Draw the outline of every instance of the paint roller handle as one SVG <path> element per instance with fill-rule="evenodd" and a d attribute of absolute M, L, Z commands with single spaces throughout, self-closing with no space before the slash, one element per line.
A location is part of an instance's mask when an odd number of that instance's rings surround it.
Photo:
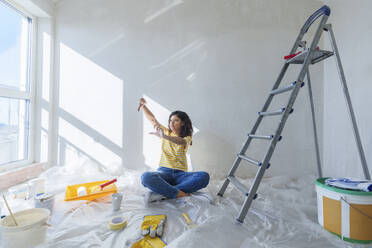
<path fill-rule="evenodd" d="M 307 20 L 303 26 L 301 30 L 302 33 L 306 33 L 307 32 L 309 28 L 315 20 L 324 15 L 329 16 L 331 11 L 329 7 L 326 5 L 323 6 L 312 14 Z"/>
<path fill-rule="evenodd" d="M 104 188 L 109 185 L 116 182 L 117 180 L 118 179 L 114 179 L 112 180 L 100 185 L 101 189 L 102 191 L 103 189 Z"/>

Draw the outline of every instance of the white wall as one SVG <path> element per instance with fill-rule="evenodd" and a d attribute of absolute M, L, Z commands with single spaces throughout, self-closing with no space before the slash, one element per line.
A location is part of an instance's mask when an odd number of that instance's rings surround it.
<path fill-rule="evenodd" d="M 52 135 L 51 129 L 52 125 L 50 124 L 52 115 L 50 114 L 53 104 L 50 91 L 54 87 L 50 84 L 54 80 L 50 80 L 52 76 L 53 58 L 52 52 L 53 44 L 53 18 L 37 18 L 37 35 L 36 39 L 37 44 L 36 51 L 36 81 L 37 83 L 35 95 L 36 103 L 36 109 L 35 124 L 36 128 L 35 133 L 35 162 L 47 162 L 51 156 L 48 153 L 50 149 L 48 145 Z"/>
<path fill-rule="evenodd" d="M 369 170 L 372 171 L 372 153 L 371 110 L 372 100 L 371 96 L 372 88 L 371 80 L 372 76 L 372 62 L 370 48 L 372 41 L 372 2 L 368 0 L 349 1 L 345 0 L 338 0 L 336 1 L 327 1 L 332 10 L 329 22 L 332 23 L 345 73 L 346 79 L 350 93 L 366 157 L 367 163 L 369 163 Z M 341 86 L 334 60 L 331 60 L 325 63 L 324 72 L 324 167 L 325 176 L 339 176 L 364 177 L 356 145 Z"/>
<path fill-rule="evenodd" d="M 160 151 L 156 141 L 147 135 L 148 125 L 143 122 L 143 115 L 136 112 L 138 99 L 145 94 L 155 115 L 165 124 L 170 110 L 182 109 L 189 114 L 197 131 L 191 151 L 191 160 L 194 170 L 207 170 L 214 176 L 224 176 L 230 167 L 245 138 L 257 118 L 257 113 L 263 105 L 283 63 L 282 57 L 288 53 L 302 25 L 310 14 L 323 4 L 319 1 L 293 0 L 202 1 L 190 0 L 159 1 L 79 0 L 65 0 L 56 5 L 56 68 L 57 116 L 59 163 L 66 164 L 82 157 L 90 158 L 103 166 L 113 163 L 123 164 L 126 168 L 155 168 Z M 289 119 L 283 133 L 284 138 L 274 154 L 268 175 L 316 173 L 316 165 L 307 88 L 299 93 L 294 113 Z M 320 135 L 322 136 L 323 67 L 317 65 L 312 68 L 312 80 Z M 264 155 L 266 148 L 261 142 L 255 149 L 250 150 L 248 154 L 260 160 Z M 271 118 L 263 124 L 263 133 L 273 131 L 278 123 L 278 118 Z M 295 80 L 298 71 L 291 69 L 288 76 L 283 80 L 284 85 Z M 274 103 L 273 109 L 281 107 L 287 100 L 287 95 Z M 243 169 L 243 175 L 251 175 L 252 170 Z"/>

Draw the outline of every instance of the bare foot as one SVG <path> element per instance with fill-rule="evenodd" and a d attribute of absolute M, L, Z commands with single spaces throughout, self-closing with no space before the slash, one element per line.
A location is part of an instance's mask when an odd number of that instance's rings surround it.
<path fill-rule="evenodd" d="M 179 190 L 177 195 L 176 198 L 184 197 L 189 196 L 191 195 L 189 193 L 185 193 L 185 192 Z"/>

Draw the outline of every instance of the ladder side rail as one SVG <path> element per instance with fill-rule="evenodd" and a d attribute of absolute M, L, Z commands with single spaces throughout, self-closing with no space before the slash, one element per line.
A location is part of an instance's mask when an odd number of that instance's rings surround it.
<path fill-rule="evenodd" d="M 306 32 L 301 29 L 289 53 L 290 54 L 291 54 L 295 53 L 302 42 L 302 39 Z M 284 64 L 275 83 L 272 89 L 273 90 L 279 89 L 278 88 L 279 86 L 281 81 L 283 78 L 289 66 L 289 64 L 285 62 L 284 63 Z M 270 104 L 273 97 L 273 95 L 269 95 L 267 102 L 269 101 L 269 103 L 267 105 L 265 104 L 261 111 L 261 112 L 265 112 Z M 270 102 L 269 100 L 270 98 Z"/>
<path fill-rule="evenodd" d="M 227 176 L 217 195 L 222 196 L 223 196 L 224 193 L 230 182 L 231 181 L 227 178 L 230 176 L 234 176 L 235 172 L 237 169 L 242 159 L 238 156 L 236 156 L 233 165 L 229 171 Z M 248 147 L 252 139 L 252 137 L 247 136 L 247 138 L 239 154 L 244 154 Z M 260 117 L 262 117 L 261 115 Z"/>
<path fill-rule="evenodd" d="M 311 16 L 308 19 L 301 29 L 289 53 L 289 54 L 293 54 L 297 51 L 298 47 L 303 45 L 302 39 L 303 37 L 307 32 L 312 23 L 318 18 L 323 15 L 323 19 L 325 18 L 327 19 L 329 15 L 329 10 L 328 6 L 323 6 L 322 8 L 318 10 Z M 272 89 L 272 90 L 276 90 L 279 86 L 282 79 L 285 73 L 288 68 L 288 63 L 285 62 L 285 64 L 282 69 L 278 78 Z M 266 111 L 266 109 L 261 111 L 262 112 Z M 326 21 L 324 21 L 325 25 Z"/>
<path fill-rule="evenodd" d="M 301 43 L 303 37 L 307 31 L 308 30 L 305 30 L 301 29 L 289 53 L 290 54 L 294 53 L 297 50 Z M 279 86 L 289 66 L 289 64 L 285 62 L 276 80 L 272 89 L 273 90 L 277 89 Z M 266 100 L 264 105 L 260 112 L 266 112 L 274 96 L 275 95 L 269 94 L 267 100 Z M 259 116 L 250 133 L 251 134 L 255 134 L 262 120 L 263 116 Z M 240 153 L 241 154 L 245 153 L 252 139 L 248 139 Z"/>
<path fill-rule="evenodd" d="M 273 90 L 278 88 L 289 66 L 289 64 L 284 64 L 278 77 L 273 87 Z M 275 95 L 269 94 L 267 99 L 265 102 L 265 103 L 260 112 L 266 112 L 271 103 L 272 100 L 274 96 Z M 253 127 L 250 132 L 250 134 L 255 134 L 263 118 L 263 116 L 259 116 Z M 243 151 L 245 154 L 246 149 Z"/>
<path fill-rule="evenodd" d="M 311 62 L 311 57 L 313 52 L 315 51 L 316 47 L 318 44 L 325 25 L 327 21 L 328 17 L 327 15 L 323 15 L 323 16 L 320 22 L 314 35 L 314 37 L 309 48 L 310 51 L 306 56 L 300 72 L 298 77 L 296 81 L 297 84 L 301 84 L 303 81 L 308 70 L 308 68 Z"/>
<path fill-rule="evenodd" d="M 266 169 L 267 165 L 267 163 L 265 164 L 263 164 L 259 169 L 255 177 L 254 182 L 251 186 L 249 192 L 248 196 L 245 199 L 242 207 L 238 215 L 237 221 L 243 223 L 245 217 L 248 211 L 255 196 L 259 185 L 261 180 L 262 179 Z"/>
<path fill-rule="evenodd" d="M 285 62 L 276 80 L 272 89 L 273 90 L 277 90 L 289 66 L 289 64 Z M 298 48 L 302 43 L 302 39 L 305 34 L 307 31 L 301 29 L 289 53 L 289 54 L 293 54 Z M 270 94 L 269 95 L 263 107 L 260 112 L 266 112 L 274 96 L 275 95 Z M 256 122 L 250 133 L 250 134 L 254 134 L 261 122 L 263 117 L 261 115 Z"/>
<path fill-rule="evenodd" d="M 287 106 L 279 124 L 273 140 L 271 142 L 269 147 L 267 151 L 263 162 L 255 177 L 254 182 L 251 186 L 248 197 L 246 198 L 240 211 L 239 215 L 237 220 L 242 223 L 249 209 L 253 199 L 253 197 L 256 193 L 259 185 L 264 175 L 265 171 L 274 151 L 279 138 L 290 113 L 294 104 L 296 98 L 301 87 L 301 83 L 302 83 L 311 61 L 311 55 L 319 41 L 325 24 L 326 24 L 328 17 L 327 15 L 323 15 L 319 25 L 313 39 L 310 47 L 310 51 L 307 55 L 298 77 L 296 81 L 296 85 L 289 99 Z"/>
<path fill-rule="evenodd" d="M 302 83 L 311 61 L 311 54 L 319 42 L 324 26 L 327 21 L 328 17 L 327 15 L 323 15 L 323 16 L 318 27 L 311 44 L 310 51 L 307 56 L 301 69 L 301 71 L 296 82 L 296 86 L 293 91 L 290 97 L 286 108 L 282 118 L 275 133 L 274 138 L 271 142 L 269 147 L 266 153 L 262 166 L 265 169 L 270 160 L 273 152 L 287 120 L 291 111 L 297 96 L 300 89 L 301 83 Z"/>
<path fill-rule="evenodd" d="M 217 195 L 222 196 L 223 196 L 224 193 L 230 182 L 227 177 L 230 176 L 234 176 L 235 171 L 237 170 L 241 161 L 241 158 L 237 156 L 233 164 L 233 165 L 229 171 L 227 176 Z M 274 85 L 273 89 L 275 89 L 279 87 L 281 81 L 285 74 L 289 66 L 289 64 L 285 63 L 282 68 L 280 73 Z M 249 133 L 254 135 L 258 128 L 264 116 L 259 115 L 253 127 Z M 243 146 L 239 154 L 245 154 L 253 138 L 248 136 L 246 141 Z M 265 112 L 268 108 L 274 96 L 275 95 L 269 94 L 267 99 L 262 109 L 261 108 L 261 112 Z M 291 51 L 291 52 L 295 51 L 298 47 L 298 41 L 301 41 L 303 34 L 300 33 Z"/>
<path fill-rule="evenodd" d="M 290 54 L 294 53 L 302 43 L 302 39 L 305 34 L 308 30 L 301 29 L 289 53 Z M 272 89 L 273 90 L 277 89 L 279 86 L 289 66 L 289 64 L 285 62 L 276 80 Z M 234 174 L 238 167 L 240 162 L 241 162 L 241 158 L 237 156 L 233 164 L 233 165 L 228 174 L 228 176 L 234 176 Z M 255 134 L 263 118 L 264 117 L 260 115 L 257 119 L 253 127 L 250 132 L 250 134 Z M 260 112 L 266 112 L 274 96 L 273 94 L 269 94 L 267 99 L 263 107 Z M 249 137 L 248 137 L 239 154 L 245 154 L 253 138 Z M 226 178 L 225 181 L 222 186 L 218 193 L 219 196 L 223 196 L 224 193 L 230 181 Z M 265 167 L 266 168 L 267 164 Z"/>
<path fill-rule="evenodd" d="M 296 86 L 291 95 L 289 104 L 285 111 L 275 134 L 274 138 L 271 142 L 267 152 L 266 152 L 264 161 L 263 162 L 254 179 L 254 183 L 252 184 L 250 188 L 248 197 L 246 198 L 240 211 L 237 220 L 242 223 L 249 209 L 253 199 L 253 197 L 256 193 L 259 185 L 263 177 L 267 167 L 268 163 L 270 160 L 284 126 L 294 103 L 294 101 L 298 93 L 301 85 L 297 83 Z"/>
<path fill-rule="evenodd" d="M 278 88 L 289 66 L 289 64 L 285 63 L 284 64 L 279 74 L 275 83 L 274 82 L 273 90 Z M 290 54 L 297 50 L 298 47 L 303 37 L 304 33 L 300 32 L 290 52 Z M 259 116 L 251 130 L 250 134 L 254 135 L 258 128 L 263 118 L 263 116 Z M 269 95 L 263 107 L 260 112 L 265 112 L 268 108 L 274 96 L 274 95 L 269 94 Z M 241 150 L 239 154 L 244 154 L 248 148 L 252 139 L 249 135 Z M 236 169 L 238 169 L 234 167 L 237 167 L 241 159 L 237 158 L 234 163 L 233 167 L 232 168 L 228 174 L 228 176 L 233 176 Z"/>
<path fill-rule="evenodd" d="M 322 171 L 320 157 L 319 147 L 317 130 L 316 126 L 315 115 L 315 111 L 313 98 L 311 82 L 310 77 L 310 73 L 308 69 L 307 73 L 308 89 L 310 103 L 312 118 L 313 130 L 314 140 L 316 155 L 317 164 L 318 174 L 319 177 L 322 177 Z"/>
<path fill-rule="evenodd" d="M 346 82 L 345 76 L 338 49 L 332 28 L 332 24 L 329 24 L 324 28 L 328 31 L 330 39 L 334 54 L 335 54 L 336 62 L 340 78 L 345 98 L 348 108 L 349 117 L 350 117 L 352 123 L 353 131 L 357 146 L 362 166 L 365 178 L 368 180 L 372 180 L 371 179 L 368 167 L 363 149 L 361 141 L 355 116 L 352 105 L 351 100 Z"/>
<path fill-rule="evenodd" d="M 297 82 L 296 86 L 291 95 L 289 102 L 285 111 L 282 117 L 276 132 L 265 155 L 264 160 L 254 179 L 254 183 L 250 186 L 249 194 L 246 198 L 240 211 L 237 220 L 242 223 L 251 205 L 253 198 L 257 191 L 260 183 L 264 175 L 265 171 L 274 151 L 279 138 L 281 133 L 288 118 L 293 105 L 298 93 L 300 89 L 300 84 Z"/>
<path fill-rule="evenodd" d="M 323 6 L 312 14 L 307 20 L 301 29 L 302 31 L 306 33 L 314 21 L 323 15 L 329 16 L 331 11 L 329 7 L 327 5 L 323 5 Z"/>
<path fill-rule="evenodd" d="M 285 74 L 289 66 L 289 64 L 285 63 L 282 68 L 280 73 L 274 85 L 273 89 L 275 89 L 279 87 L 281 81 Z M 227 176 L 234 176 L 234 174 L 238 167 L 241 161 L 241 158 L 237 156 L 233 164 L 233 165 L 229 171 Z M 250 132 L 250 134 L 255 134 L 264 116 L 259 115 L 253 127 Z M 217 194 L 218 195 L 222 197 L 224 193 L 230 182 L 227 177 Z M 239 154 L 245 154 L 253 138 L 248 136 L 246 141 L 243 146 Z M 270 94 L 269 95 L 261 111 L 264 112 L 267 110 L 274 96 L 274 95 Z M 301 33 L 300 33 L 291 51 L 291 52 L 296 50 L 298 46 L 298 40 L 302 40 L 303 34 L 301 37 Z"/>

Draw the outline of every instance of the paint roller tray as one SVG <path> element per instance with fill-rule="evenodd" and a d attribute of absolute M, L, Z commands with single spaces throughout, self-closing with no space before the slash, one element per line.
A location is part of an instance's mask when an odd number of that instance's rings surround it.
<path fill-rule="evenodd" d="M 91 201 L 101 197 L 108 195 L 108 194 L 117 193 L 117 188 L 115 184 L 112 184 L 112 186 L 102 190 L 102 191 L 95 193 L 91 193 L 91 188 L 95 186 L 98 186 L 107 182 L 109 182 L 109 180 L 104 180 L 106 181 L 99 181 L 87 183 L 72 185 L 67 186 L 65 194 L 65 201 L 66 201 L 86 200 Z M 77 191 L 79 187 L 85 187 L 88 194 L 79 196 Z"/>

